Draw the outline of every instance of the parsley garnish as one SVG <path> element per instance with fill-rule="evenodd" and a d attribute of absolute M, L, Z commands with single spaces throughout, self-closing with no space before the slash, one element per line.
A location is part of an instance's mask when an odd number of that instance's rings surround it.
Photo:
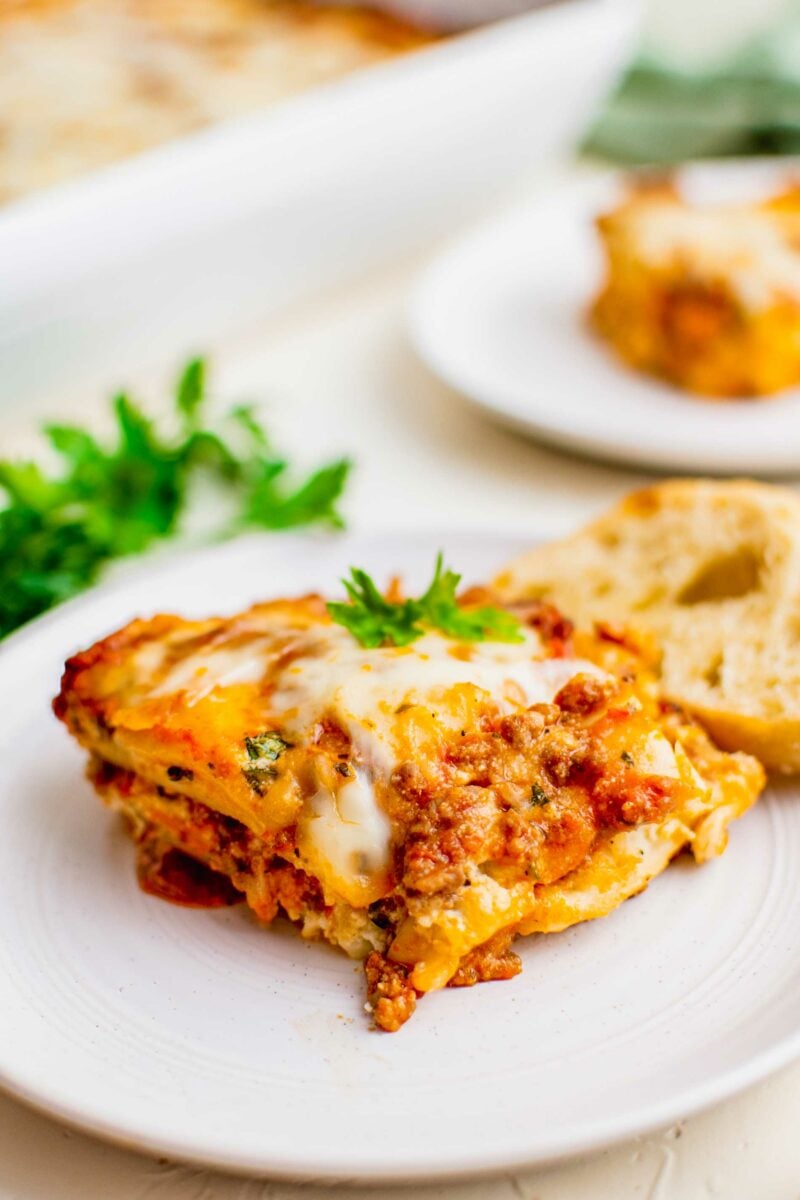
<path fill-rule="evenodd" d="M 293 486 L 286 483 L 290 464 L 276 453 L 251 408 L 235 408 L 216 429 L 204 428 L 203 414 L 206 398 L 206 370 L 202 358 L 188 363 L 175 387 L 176 433 L 166 435 L 123 393 L 113 400 L 116 435 L 108 446 L 80 427 L 52 424 L 43 430 L 65 466 L 51 475 L 34 463 L 0 460 L 0 494 L 6 492 L 7 505 L 0 509 L 0 636 L 91 584 L 109 560 L 145 550 L 157 540 L 173 535 L 189 507 L 189 488 L 199 471 L 209 475 L 231 496 L 236 517 L 221 530 L 226 536 L 245 528 L 283 529 L 317 522 L 340 528 L 343 522 L 336 507 L 351 466 L 346 459 L 324 466 Z"/>
<path fill-rule="evenodd" d="M 278 777 L 278 771 L 273 765 L 291 744 L 286 741 L 276 731 L 268 731 L 258 735 L 245 737 L 244 742 L 248 761 L 242 769 L 243 775 L 254 792 L 262 797 L 270 785 Z"/>
<path fill-rule="evenodd" d="M 350 578 L 342 581 L 350 601 L 330 603 L 326 606 L 334 621 L 344 626 L 364 646 L 370 648 L 386 645 L 405 646 L 420 638 L 425 632 L 424 625 L 435 628 L 456 640 L 522 642 L 523 638 L 518 620 L 505 610 L 489 606 L 462 609 L 455 600 L 455 593 L 462 576 L 443 566 L 442 553 L 437 558 L 432 582 L 421 597 L 392 603 L 382 595 L 369 575 L 359 568 L 351 568 Z"/>
<path fill-rule="evenodd" d="M 402 647 L 421 637 L 424 631 L 417 622 L 421 614 L 419 603 L 411 600 L 395 603 L 386 600 L 379 591 L 370 576 L 360 568 L 351 568 L 351 579 L 342 581 L 351 603 L 335 602 L 327 604 L 328 611 L 334 621 L 344 626 L 364 647 L 377 647 L 387 643 Z"/>
<path fill-rule="evenodd" d="M 550 803 L 550 798 L 544 790 L 539 784 L 533 783 L 531 790 L 530 803 L 534 806 L 543 806 Z"/>
<path fill-rule="evenodd" d="M 290 745 L 277 732 L 269 731 L 259 735 L 245 738 L 245 746 L 248 758 L 252 760 L 265 759 L 271 761 L 276 761 Z"/>

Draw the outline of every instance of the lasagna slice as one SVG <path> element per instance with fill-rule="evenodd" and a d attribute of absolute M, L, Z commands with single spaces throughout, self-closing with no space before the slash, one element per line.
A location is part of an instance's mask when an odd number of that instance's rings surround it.
<path fill-rule="evenodd" d="M 319 0 L 1 0 L 0 5 L 0 204 L 218 123 L 267 109 L 288 99 L 433 42 L 435 35 L 369 5 L 330 3 Z M 304 153 L 297 141 L 295 155 Z"/>
<path fill-rule="evenodd" d="M 627 364 L 707 397 L 763 397 L 800 383 L 800 188 L 794 186 L 766 201 L 744 205 L 692 205 L 672 184 L 664 182 L 636 187 L 615 209 L 596 221 L 606 258 L 606 277 L 589 313 L 594 328 Z"/>
<path fill-rule="evenodd" d="M 286 914 L 307 938 L 324 938 L 365 962 L 369 1011 L 380 1029 L 396 1031 L 428 990 L 514 976 L 521 968 L 510 946 L 517 933 L 553 932 L 608 912 L 641 889 L 687 845 L 701 861 L 724 850 L 727 824 L 753 804 L 765 781 L 759 763 L 743 754 L 722 754 L 679 710 L 658 701 L 644 653 L 612 628 L 580 635 L 552 608 L 536 604 L 517 608 L 518 641 L 463 641 L 426 627 L 412 644 L 365 647 L 313 596 L 260 604 L 234 617 L 193 622 L 166 615 L 135 621 L 68 661 L 54 710 L 90 754 L 89 776 L 104 802 L 124 815 L 136 845 L 141 883 L 148 891 L 183 904 L 218 905 L 244 900 L 262 922 Z M 474 594 L 459 602 L 463 614 L 488 597 Z"/>

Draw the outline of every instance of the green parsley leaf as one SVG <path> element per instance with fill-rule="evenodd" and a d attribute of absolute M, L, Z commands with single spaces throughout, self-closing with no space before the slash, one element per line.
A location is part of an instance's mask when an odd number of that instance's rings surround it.
<path fill-rule="evenodd" d="M 231 411 L 230 418 L 248 437 L 251 444 L 254 448 L 266 453 L 270 450 L 270 443 L 265 431 L 257 419 L 252 405 L 238 405 Z"/>
<path fill-rule="evenodd" d="M 259 735 L 245 737 L 245 747 L 249 760 L 255 760 L 266 759 L 270 761 L 276 761 L 290 745 L 276 731 L 268 731 Z"/>
<path fill-rule="evenodd" d="M 307 478 L 285 483 L 290 466 L 272 450 L 268 436 L 250 408 L 237 408 L 217 427 L 205 428 L 202 417 L 206 398 L 206 365 L 201 358 L 188 363 L 176 385 L 174 404 L 180 430 L 178 436 L 166 434 L 124 393 L 113 399 L 116 436 L 106 445 L 78 426 L 54 424 L 43 430 L 64 466 L 50 475 L 35 463 L 0 460 L 0 637 L 95 582 L 107 561 L 146 550 L 154 543 L 174 534 L 188 505 L 191 482 L 198 471 L 208 473 L 232 494 L 239 516 L 234 525 L 221 531 L 227 535 L 245 528 L 283 529 L 319 523 L 338 528 L 344 523 L 336 507 L 350 472 L 350 461 L 340 460 L 311 472 Z"/>
<path fill-rule="evenodd" d="M 263 796 L 278 776 L 278 771 L 273 765 L 291 744 L 286 741 L 275 731 L 267 731 L 258 735 L 245 737 L 244 742 L 248 761 L 242 769 L 242 773 L 252 790 L 259 796 Z"/>
<path fill-rule="evenodd" d="M 13 463 L 0 461 L 0 486 L 6 490 L 12 502 L 20 507 L 39 513 L 47 511 L 57 496 L 57 492 L 52 483 L 46 479 L 37 465 L 30 462 Z"/>
<path fill-rule="evenodd" d="M 349 460 L 341 460 L 315 471 L 302 483 L 293 489 L 285 489 L 281 480 L 287 465 L 279 460 L 262 459 L 260 463 L 260 478 L 253 478 L 245 498 L 242 520 L 244 524 L 274 530 L 285 529 L 314 522 L 324 523 L 334 528 L 343 528 L 343 520 L 336 507 L 336 502 L 342 493 L 352 465 Z"/>
<path fill-rule="evenodd" d="M 510 612 L 493 607 L 461 608 L 456 600 L 456 592 L 461 576 L 444 567 L 441 552 L 437 558 L 432 582 L 421 597 L 394 603 L 382 595 L 369 575 L 361 569 L 351 567 L 351 577 L 342 581 L 350 602 L 334 602 L 327 605 L 328 612 L 336 623 L 343 625 L 365 647 L 372 648 L 387 645 L 406 646 L 424 635 L 426 625 L 435 628 L 455 640 L 521 642 L 523 638 L 518 621 Z"/>
<path fill-rule="evenodd" d="M 250 787 L 257 796 L 264 796 L 273 782 L 278 778 L 278 771 L 271 765 L 253 761 L 242 768 L 242 774 Z"/>
<path fill-rule="evenodd" d="M 351 579 L 342 581 L 351 603 L 334 602 L 327 605 L 328 612 L 335 622 L 344 626 L 365 647 L 374 648 L 387 643 L 403 647 L 418 639 L 425 631 L 417 622 L 419 611 L 418 601 L 409 600 L 399 603 L 388 602 L 381 594 L 368 574 L 357 568 L 351 568 Z"/>
<path fill-rule="evenodd" d="M 437 558 L 433 580 L 425 594 L 421 597 L 422 613 L 428 623 L 457 640 L 519 642 L 523 640 L 518 620 L 510 613 L 504 610 L 488 606 L 471 609 L 460 608 L 455 601 L 456 591 L 461 579 L 460 575 L 443 567 L 443 558 L 441 552 Z"/>
<path fill-rule="evenodd" d="M 205 399 L 205 361 L 200 358 L 195 358 L 187 363 L 178 381 L 176 391 L 176 407 L 183 418 L 188 428 L 193 427 Z"/>

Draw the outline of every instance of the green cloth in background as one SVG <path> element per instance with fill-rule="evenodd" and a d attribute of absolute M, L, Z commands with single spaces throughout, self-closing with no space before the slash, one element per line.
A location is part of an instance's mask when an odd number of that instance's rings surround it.
<path fill-rule="evenodd" d="M 735 155 L 800 153 L 800 4 L 794 3 L 780 22 L 750 40 L 728 59 L 694 71 L 647 53 L 631 66 L 586 138 L 582 149 L 590 153 L 628 164 L 675 162 L 689 158 Z"/>

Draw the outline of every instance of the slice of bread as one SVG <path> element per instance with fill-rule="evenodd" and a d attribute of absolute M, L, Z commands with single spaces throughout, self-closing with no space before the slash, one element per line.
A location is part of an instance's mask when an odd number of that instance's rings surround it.
<path fill-rule="evenodd" d="M 653 632 L 662 649 L 661 674 L 664 693 L 694 713 L 723 748 L 751 752 L 773 771 L 800 772 L 800 496 L 789 490 L 747 481 L 716 482 L 702 479 L 668 481 L 631 495 L 598 520 L 568 538 L 536 548 L 510 564 L 494 583 L 502 599 L 544 598 L 553 602 L 577 623 L 602 620 Z"/>

